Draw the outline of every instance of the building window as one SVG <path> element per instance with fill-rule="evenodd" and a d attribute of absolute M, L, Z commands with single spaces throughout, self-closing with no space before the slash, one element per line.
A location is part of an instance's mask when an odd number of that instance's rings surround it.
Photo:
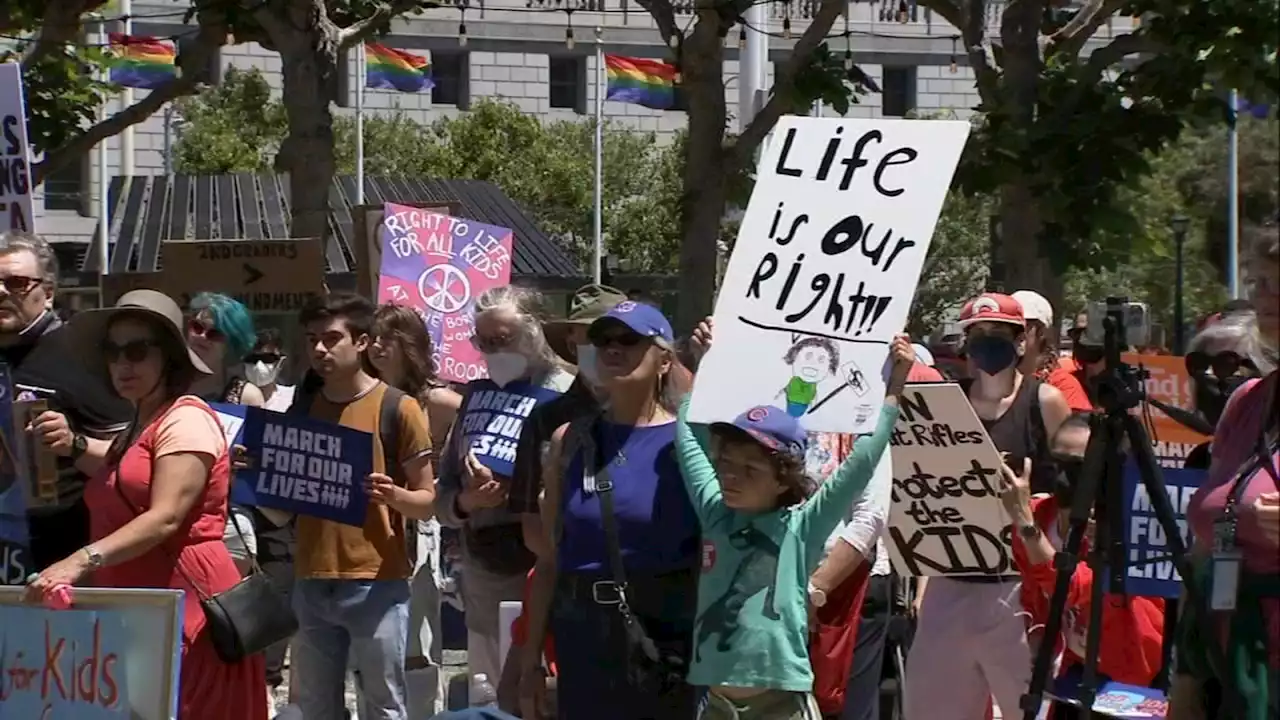
<path fill-rule="evenodd" d="M 551 108 L 570 109 L 581 114 L 586 114 L 586 64 L 585 57 L 549 56 L 549 99 Z"/>
<path fill-rule="evenodd" d="M 465 110 L 469 105 L 469 54 L 465 52 L 441 51 L 433 50 L 431 54 L 431 67 L 434 86 L 432 90 L 432 105 L 453 105 Z"/>
<path fill-rule="evenodd" d="M 87 171 L 86 164 L 86 156 L 65 165 L 46 176 L 43 184 L 44 198 L 44 206 L 46 210 L 68 210 L 82 213 L 86 210 L 85 189 Z"/>
<path fill-rule="evenodd" d="M 882 70 L 882 115 L 886 117 L 905 117 L 917 108 L 917 68 L 913 66 L 907 67 L 896 67 L 884 66 Z"/>

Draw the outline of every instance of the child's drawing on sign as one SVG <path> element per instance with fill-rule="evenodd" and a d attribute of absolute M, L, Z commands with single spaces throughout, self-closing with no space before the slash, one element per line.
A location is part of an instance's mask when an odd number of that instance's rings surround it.
<path fill-rule="evenodd" d="M 819 386 L 822 382 L 835 375 L 839 366 L 839 350 L 832 340 L 821 337 L 804 337 L 792 345 L 782 359 L 790 367 L 792 377 L 779 394 L 779 398 L 785 398 L 785 408 L 788 414 L 798 418 L 803 416 L 816 399 Z"/>

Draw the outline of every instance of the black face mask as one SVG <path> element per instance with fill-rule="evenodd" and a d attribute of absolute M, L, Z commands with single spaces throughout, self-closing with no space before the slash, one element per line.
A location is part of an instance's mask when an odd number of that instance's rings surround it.
<path fill-rule="evenodd" d="M 1195 408 L 1210 422 L 1216 425 L 1220 418 L 1231 395 L 1251 378 L 1249 376 L 1235 375 L 1222 379 L 1205 375 L 1193 376 Z"/>

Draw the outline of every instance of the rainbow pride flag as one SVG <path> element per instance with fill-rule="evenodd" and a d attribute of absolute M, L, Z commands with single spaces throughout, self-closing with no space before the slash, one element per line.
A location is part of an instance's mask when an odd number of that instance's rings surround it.
<path fill-rule="evenodd" d="M 402 92 L 417 92 L 431 89 L 434 85 L 431 75 L 430 65 L 426 58 L 372 43 L 365 43 L 366 69 L 366 87 L 396 90 Z"/>
<path fill-rule="evenodd" d="M 675 107 L 678 72 L 673 65 L 655 60 L 606 54 L 607 85 L 606 100 L 637 104 L 653 109 L 665 110 Z"/>
<path fill-rule="evenodd" d="M 178 75 L 176 63 L 176 51 L 172 43 L 151 37 L 126 35 L 119 33 L 109 33 L 109 41 L 114 55 L 109 64 L 109 81 L 128 88 L 153 89 Z"/>

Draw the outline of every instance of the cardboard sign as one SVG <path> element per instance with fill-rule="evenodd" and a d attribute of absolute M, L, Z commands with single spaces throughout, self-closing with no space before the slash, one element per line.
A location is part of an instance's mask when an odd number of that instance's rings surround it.
<path fill-rule="evenodd" d="M 934 228 L 970 127 L 964 121 L 870 120 L 784 116 L 762 157 L 755 186 L 713 312 L 717 340 L 700 365 L 689 410 L 689 422 L 729 421 L 752 406 L 769 405 L 785 409 L 809 431 L 864 433 L 873 431 L 885 390 L 884 372 L 890 341 L 905 325 Z"/>
<path fill-rule="evenodd" d="M 381 256 L 377 298 L 379 303 L 395 303 L 413 308 L 423 316 L 432 339 L 434 364 L 440 379 L 465 383 L 488 376 L 483 356 L 471 343 L 475 298 L 491 288 L 509 284 L 511 270 L 512 230 L 420 209 L 388 203 L 379 231 Z"/>
<path fill-rule="evenodd" d="M 20 64 L 0 61 L 0 231 L 17 230 L 29 232 L 33 230 L 33 213 L 32 190 L 30 179 L 30 149 L 27 132 L 23 84 Z"/>
<path fill-rule="evenodd" d="M 901 413 L 892 438 L 893 485 L 888 547 L 894 569 L 904 576 L 1008 575 L 1014 573 L 1010 522 L 999 500 L 1003 461 L 958 384 L 908 385 L 901 398 Z"/>
<path fill-rule="evenodd" d="M 53 610 L 24 602 L 22 588 L 0 588 L 0 667 L 5 671 L 0 679 L 0 715 L 6 718 L 101 720 L 169 720 L 177 717 L 182 619 L 182 592 L 178 590 L 106 589 L 76 587 L 72 609 Z"/>
<path fill-rule="evenodd" d="M 385 213 L 384 205 L 360 205 L 352 208 L 354 239 L 353 249 L 358 294 L 370 298 L 377 292 L 382 250 L 378 230 L 382 223 Z M 428 210 L 457 217 L 461 212 L 461 205 L 455 202 L 426 202 L 396 201 L 397 205 Z"/>
<path fill-rule="evenodd" d="M 1150 376 L 1145 382 L 1145 390 L 1148 396 L 1169 405 L 1190 410 L 1194 407 L 1194 387 L 1186 369 L 1183 356 L 1131 354 L 1122 355 L 1122 361 L 1136 368 L 1141 366 L 1150 372 Z M 1210 439 L 1188 428 L 1169 417 L 1153 405 L 1144 404 L 1134 410 L 1135 413 L 1149 414 L 1154 426 L 1150 431 L 1154 453 L 1163 467 L 1180 468 L 1184 459 L 1191 450 Z"/>
<path fill-rule="evenodd" d="M 1151 597 L 1178 598 L 1181 592 L 1181 577 L 1173 565 L 1167 536 L 1157 517 L 1136 465 L 1129 462 L 1124 471 L 1125 527 L 1127 531 L 1126 543 L 1129 555 L 1126 573 L 1125 592 L 1130 595 Z M 1191 531 L 1186 516 L 1187 508 L 1193 495 L 1203 482 L 1207 473 L 1201 470 L 1165 469 L 1161 473 L 1184 541 L 1189 548 L 1191 544 Z"/>
<path fill-rule="evenodd" d="M 18 449 L 26 434 L 15 421 L 14 406 L 14 393 L 7 364 L 0 364 L 0 585 L 18 585 L 24 583 L 28 574 L 33 570 L 28 554 L 29 536 L 26 514 L 29 477 Z"/>
<path fill-rule="evenodd" d="M 220 292 L 232 296 L 254 312 L 297 312 L 315 297 L 324 293 L 325 262 L 322 241 L 317 238 L 279 241 L 211 241 L 166 243 L 163 250 L 164 273 L 190 284 L 182 290 L 186 295 L 202 291 Z"/>
<path fill-rule="evenodd" d="M 458 418 L 463 435 L 461 448 L 464 453 L 469 449 L 480 463 L 498 475 L 509 477 L 513 474 L 518 442 L 524 422 L 537 405 L 560 395 L 557 391 L 520 382 L 509 383 L 503 388 L 487 379 L 472 382 Z"/>
<path fill-rule="evenodd" d="M 54 506 L 59 504 L 57 455 L 40 441 L 34 433 L 22 432 L 16 437 L 14 450 L 18 462 L 25 469 L 27 494 L 26 500 L 28 508 Z M 50 409 L 48 400 L 40 398 L 24 399 L 31 394 L 19 391 L 13 404 L 13 428 L 25 428 L 31 425 L 37 417 Z"/>
<path fill-rule="evenodd" d="M 245 409 L 245 419 L 241 429 L 249 469 L 237 471 L 230 498 L 237 504 L 262 507 L 316 517 L 359 527 L 364 526 L 368 501 L 364 488 L 365 477 L 373 471 L 373 439 L 371 434 L 302 416 L 288 415 L 251 407 Z"/>

